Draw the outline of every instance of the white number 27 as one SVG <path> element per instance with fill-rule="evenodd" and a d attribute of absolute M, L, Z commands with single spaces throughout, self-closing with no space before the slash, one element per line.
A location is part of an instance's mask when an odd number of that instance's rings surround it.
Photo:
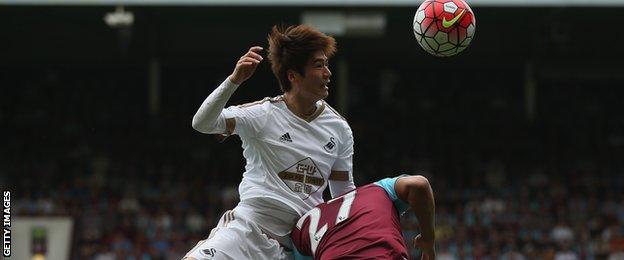
<path fill-rule="evenodd" d="M 317 206 L 311 210 L 301 217 L 297 223 L 297 228 L 301 230 L 303 224 L 305 220 L 309 215 L 310 219 L 309 231 L 310 239 L 310 244 L 313 256 L 315 253 L 317 248 L 320 241 L 328 228 L 327 224 L 323 225 L 320 229 L 317 230 L 321 213 L 321 211 Z M 352 204 L 355 198 L 356 190 L 354 190 L 341 196 L 328 201 L 327 204 L 331 203 L 338 199 L 343 198 L 343 200 L 338 213 L 336 217 L 335 223 L 336 225 L 341 222 L 347 219 L 349 215 Z"/>

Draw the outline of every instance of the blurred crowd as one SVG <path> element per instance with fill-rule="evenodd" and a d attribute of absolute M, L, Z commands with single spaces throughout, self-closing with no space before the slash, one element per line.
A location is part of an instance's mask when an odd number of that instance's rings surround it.
<path fill-rule="evenodd" d="M 621 259 L 624 255 L 624 174 L 602 174 L 592 168 L 582 169 L 570 174 L 553 176 L 538 168 L 526 169 L 524 175 L 509 175 L 502 162 L 492 162 L 485 165 L 485 171 L 479 175 L 467 176 L 463 181 L 453 180 L 448 176 L 424 173 L 432 181 L 437 201 L 436 218 L 437 226 L 438 258 L 443 259 Z M 47 188 L 18 189 L 14 210 L 18 216 L 70 216 L 75 220 L 73 259 L 179 259 L 199 240 L 205 238 L 222 213 L 237 203 L 236 183 L 211 181 L 207 173 L 191 177 L 175 173 L 175 166 L 164 164 L 155 166 L 149 177 L 137 178 L 123 176 L 136 176 L 136 165 L 119 165 L 103 155 L 92 160 L 88 174 L 65 179 Z M 407 212 L 402 222 L 406 244 L 411 245 L 413 237 L 418 233 L 415 215 Z M 54 163 L 48 162 L 45 168 L 39 170 L 54 171 Z M 122 175 L 112 175 L 115 167 Z M 418 251 L 414 248 L 410 253 L 417 257 Z"/>
<path fill-rule="evenodd" d="M 409 81 L 410 77 L 381 72 L 380 80 L 363 77 L 377 74 L 361 70 L 361 78 L 353 79 L 353 88 L 359 90 L 350 96 L 347 117 L 355 136 L 354 176 L 357 185 L 404 173 L 426 175 L 435 191 L 438 253 L 438 259 L 624 259 L 624 161 L 621 110 L 612 110 L 613 103 L 598 104 L 581 102 L 584 95 L 572 83 L 566 89 L 579 100 L 572 108 L 554 100 L 562 93 L 547 88 L 542 97 L 544 112 L 532 119 L 523 115 L 522 100 L 517 98 L 518 87 L 498 88 L 491 85 L 467 88 L 459 82 L 428 87 Z M 144 90 L 133 85 L 141 80 L 111 71 L 118 79 L 86 73 L 80 77 L 52 71 L 12 82 L 15 92 L 12 96 L 0 95 L 0 123 L 12 126 L 1 129 L 9 137 L 0 153 L 0 182 L 11 187 L 15 216 L 69 216 L 74 219 L 72 259 L 179 259 L 200 240 L 206 237 L 223 212 L 234 207 L 238 200 L 237 186 L 245 169 L 239 139 L 234 136 L 219 144 L 213 136 L 196 133 L 190 126 L 192 115 L 215 82 L 188 77 L 183 73 L 177 74 L 179 82 L 165 78 L 163 86 L 188 86 L 184 91 L 164 87 L 160 111 L 149 110 Z M 402 222 L 406 242 L 410 247 L 418 231 L 414 213 L 407 213 Z M 232 104 L 249 101 L 260 95 L 245 88 L 233 98 Z M 403 85 L 422 87 L 409 89 L 383 84 L 393 78 L 403 78 Z M 418 78 L 434 85 L 436 79 Z M 419 256 L 418 249 L 412 249 L 411 256 Z M 505 81 L 510 75 L 503 75 L 498 80 Z"/>
<path fill-rule="evenodd" d="M 154 160 L 149 158 L 127 160 L 101 154 L 91 157 L 76 157 L 71 164 L 61 165 L 64 160 L 44 159 L 37 165 L 24 165 L 21 170 L 35 173 L 15 191 L 14 213 L 19 216 L 70 216 L 75 220 L 72 259 L 179 259 L 200 240 L 205 238 L 224 211 L 235 206 L 238 200 L 236 185 L 240 178 L 240 164 L 191 174 L 183 161 Z M 532 167 L 510 170 L 503 161 L 477 162 L 480 173 L 461 176 L 438 173 L 435 166 L 415 160 L 414 164 L 429 165 L 427 170 L 411 169 L 413 174 L 423 174 L 429 178 L 435 191 L 438 253 L 439 259 L 622 259 L 624 255 L 624 176 L 621 172 L 609 172 L 589 162 L 556 174 L 542 167 Z M 382 173 L 356 166 L 356 181 L 359 185 L 387 176 L 397 175 L 399 171 Z M 411 246 L 413 237 L 419 233 L 414 213 L 406 213 L 402 222 L 406 243 Z M 221 162 L 221 157 L 234 156 L 225 153 L 212 155 L 210 161 Z M 220 144 L 235 153 L 237 142 L 230 140 L 234 145 Z M 355 163 L 363 162 L 367 156 L 359 155 Z M 418 249 L 411 249 L 412 256 L 418 256 Z"/>
<path fill-rule="evenodd" d="M 541 169 L 528 169 L 524 175 L 508 176 L 502 172 L 502 164 L 494 163 L 484 175 L 470 177 L 463 187 L 446 187 L 443 183 L 449 180 L 435 178 L 438 206 L 436 212 L 439 259 L 622 259 L 624 255 L 624 195 L 622 175 L 605 175 L 592 171 L 579 171 L 572 174 L 549 176 Z M 417 233 L 413 216 L 406 217 L 412 221 L 403 221 L 406 241 Z"/>

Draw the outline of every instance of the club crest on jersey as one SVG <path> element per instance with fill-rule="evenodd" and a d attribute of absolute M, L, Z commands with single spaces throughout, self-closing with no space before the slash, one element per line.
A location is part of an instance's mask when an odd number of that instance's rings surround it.
<path fill-rule="evenodd" d="M 278 174 L 280 178 L 291 190 L 299 195 L 304 200 L 308 198 L 310 194 L 315 192 L 324 185 L 325 181 L 322 174 L 317 166 L 311 158 L 307 157 L 291 166 Z"/>
<path fill-rule="evenodd" d="M 334 138 L 335 137 L 330 137 L 330 141 L 326 144 L 324 145 L 324 149 L 328 152 L 330 152 L 335 148 L 336 144 Z"/>
<path fill-rule="evenodd" d="M 208 256 L 212 259 L 215 255 L 216 251 L 214 248 L 210 248 L 208 249 L 203 249 L 202 252 L 203 253 Z"/>

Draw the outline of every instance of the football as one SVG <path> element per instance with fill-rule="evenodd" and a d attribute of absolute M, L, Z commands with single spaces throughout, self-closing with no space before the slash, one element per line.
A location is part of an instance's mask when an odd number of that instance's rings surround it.
<path fill-rule="evenodd" d="M 440 57 L 446 57 L 455 55 L 461 52 L 468 47 L 474 36 L 476 26 L 476 22 L 474 14 L 466 2 L 462 0 L 425 0 L 420 6 L 416 12 L 413 22 L 413 31 L 416 39 L 421 47 L 430 54 Z"/>

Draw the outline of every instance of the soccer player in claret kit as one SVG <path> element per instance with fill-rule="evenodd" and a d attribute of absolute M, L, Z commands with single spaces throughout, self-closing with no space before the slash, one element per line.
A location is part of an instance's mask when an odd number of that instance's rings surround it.
<path fill-rule="evenodd" d="M 203 133 L 227 136 L 236 133 L 241 139 L 246 165 L 242 180 L 239 186 L 240 202 L 234 209 L 226 212 L 206 240 L 200 241 L 184 258 L 191 259 L 282 259 L 293 256 L 283 248 L 291 245 L 289 233 L 298 218 L 323 201 L 323 192 L 328 185 L 333 197 L 342 194 L 355 188 L 352 173 L 353 137 L 348 123 L 322 99 L 327 98 L 331 72 L 328 66 L 328 59 L 335 53 L 335 39 L 311 27 L 301 25 L 285 28 L 273 27 L 268 37 L 269 45 L 268 56 L 274 73 L 284 94 L 279 96 L 225 109 L 225 104 L 236 89 L 253 74 L 263 58 L 260 54 L 263 47 L 253 46 L 238 61 L 232 74 L 206 98 L 193 118 L 193 128 Z"/>
<path fill-rule="evenodd" d="M 414 244 L 422 250 L 422 259 L 435 259 L 434 239 L 434 216 L 435 206 L 432 189 L 427 179 L 422 176 L 403 176 L 388 178 L 366 185 L 319 205 L 301 217 L 292 231 L 291 235 L 296 252 L 295 259 L 309 259 L 309 255 L 316 259 L 408 259 L 409 255 L 401 233 L 399 216 L 409 208 L 416 214 L 421 234 L 414 238 Z"/>

